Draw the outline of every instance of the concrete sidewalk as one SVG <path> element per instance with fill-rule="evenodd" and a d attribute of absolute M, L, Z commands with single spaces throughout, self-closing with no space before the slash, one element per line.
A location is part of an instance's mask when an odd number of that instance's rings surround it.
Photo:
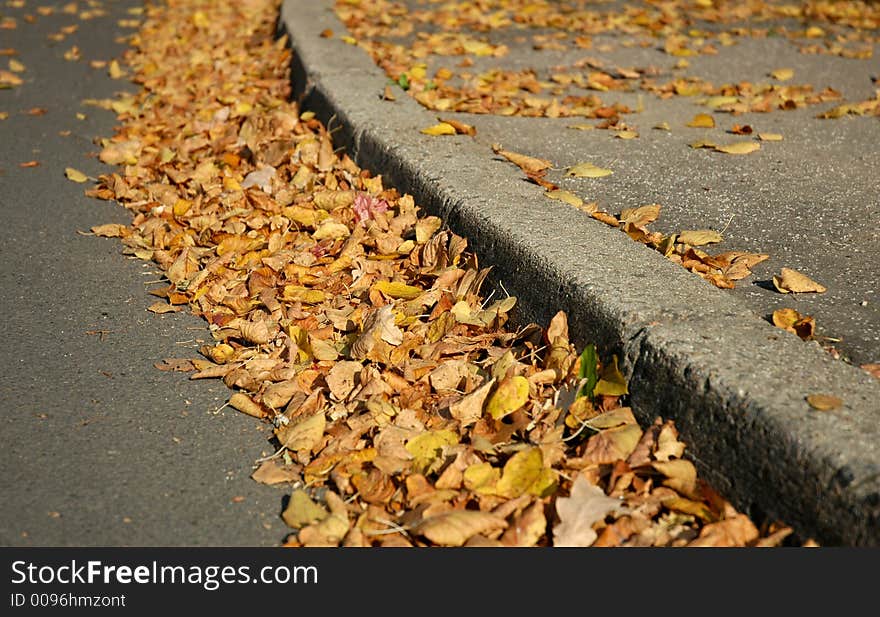
<path fill-rule="evenodd" d="M 431 137 L 419 132 L 438 118 L 397 88 L 395 100 L 382 100 L 389 79 L 363 50 L 340 39 L 346 32 L 327 1 L 286 0 L 279 27 L 289 35 L 294 52 L 294 93 L 336 131 L 335 138 L 364 166 L 378 173 L 465 236 L 484 264 L 493 266 L 494 283 L 520 299 L 518 321 L 546 323 L 557 310 L 566 310 L 576 343 L 597 343 L 604 356 L 617 354 L 630 381 L 631 403 L 643 422 L 658 415 L 675 420 L 701 473 L 750 515 L 776 517 L 823 544 L 880 545 L 880 381 L 852 364 L 878 361 L 877 263 L 879 258 L 876 167 L 880 128 L 875 118 L 813 119 L 831 104 L 782 113 L 721 117 L 714 132 L 684 127 L 701 108 L 681 99 L 645 102 L 644 111 L 626 120 L 638 125 L 639 140 L 614 139 L 609 131 L 573 131 L 577 118 L 532 118 L 445 114 L 477 126 L 477 136 Z M 491 145 L 551 160 L 555 166 L 547 178 L 614 213 L 623 208 L 659 202 L 663 207 L 657 230 L 725 228 L 723 249 L 760 252 L 772 255 L 733 290 L 721 290 L 575 208 L 545 197 L 543 188 L 525 181 L 521 171 L 492 152 Z M 736 70 L 717 80 L 752 79 L 789 61 L 807 81 L 832 86 L 854 101 L 870 96 L 870 81 L 850 71 L 852 60 L 789 53 L 768 38 L 724 50 Z M 784 141 L 764 144 L 761 151 L 742 158 L 686 147 L 695 140 L 736 141 L 723 131 L 735 122 L 786 135 Z M 785 305 L 816 317 L 818 332 L 834 339 L 842 359 L 769 324 L 767 314 Z M 777 293 L 768 280 L 783 266 L 804 271 L 828 287 L 827 294 L 794 297 Z M 582 160 L 616 170 L 613 176 L 596 180 L 568 178 L 561 171 Z M 546 68 L 572 59 L 516 51 L 511 41 L 510 66 L 536 65 Z M 627 66 L 655 60 L 652 49 L 624 49 L 607 64 Z M 815 392 L 836 395 L 845 401 L 841 408 L 825 413 L 811 408 L 804 399 Z M 707 76 L 721 69 L 722 55 L 694 58 L 693 67 Z M 665 121 L 671 131 L 650 129 Z"/>

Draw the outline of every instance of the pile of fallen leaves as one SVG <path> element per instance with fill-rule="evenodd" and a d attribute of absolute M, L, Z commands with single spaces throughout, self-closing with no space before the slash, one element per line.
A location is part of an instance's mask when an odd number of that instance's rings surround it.
<path fill-rule="evenodd" d="M 102 141 L 101 160 L 119 170 L 102 176 L 90 195 L 119 202 L 135 214 L 131 225 L 101 225 L 92 232 L 121 239 L 127 253 L 158 264 L 168 281 L 152 293 L 160 299 L 153 312 L 189 310 L 207 320 L 215 342 L 200 349 L 203 357 L 169 362 L 164 367 L 192 371 L 191 379 L 220 378 L 233 392 L 227 404 L 272 426 L 275 454 L 260 462 L 253 479 L 293 490 L 282 517 L 292 529 L 285 546 L 775 546 L 792 533 L 787 526 L 763 523 L 759 527 L 700 479 L 672 422 L 659 419 L 643 428 L 626 405 L 628 386 L 615 357 L 602 361 L 592 345 L 575 350 L 562 311 L 544 328 L 534 324 L 515 329 L 506 327 L 516 298 L 480 294 L 489 271 L 437 217 L 424 215 L 409 195 L 401 195 L 334 147 L 329 131 L 311 114 L 289 101 L 289 48 L 274 37 L 278 0 L 249 0 L 235 3 L 191 2 L 149 5 L 123 64 L 140 91 L 104 103 L 119 115 L 118 133 Z"/>

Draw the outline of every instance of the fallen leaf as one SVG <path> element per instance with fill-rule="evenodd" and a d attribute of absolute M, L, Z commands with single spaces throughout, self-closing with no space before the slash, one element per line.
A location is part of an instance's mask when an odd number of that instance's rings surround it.
<path fill-rule="evenodd" d="M 300 467 L 295 465 L 289 466 L 283 464 L 275 461 L 269 460 L 262 463 L 259 468 L 251 474 L 251 478 L 257 482 L 269 485 L 296 482 L 301 479 L 300 471 Z"/>
<path fill-rule="evenodd" d="M 324 507 L 314 502 L 304 489 L 296 489 L 291 494 L 287 506 L 282 514 L 282 518 L 287 525 L 294 529 L 299 529 L 308 525 L 319 522 L 327 517 L 329 513 Z"/>
<path fill-rule="evenodd" d="M 860 368 L 866 371 L 873 376 L 880 379 L 880 363 L 868 363 L 860 365 Z"/>
<path fill-rule="evenodd" d="M 433 136 L 448 135 L 456 135 L 456 128 L 447 122 L 440 122 L 440 123 L 424 128 L 420 130 L 421 133 Z"/>
<path fill-rule="evenodd" d="M 184 307 L 171 305 L 166 302 L 157 301 L 150 305 L 147 309 L 148 311 L 159 314 L 172 313 L 178 312 L 184 309 L 182 308 Z"/>
<path fill-rule="evenodd" d="M 628 510 L 619 499 L 608 497 L 602 489 L 591 483 L 581 474 L 574 479 L 569 497 L 560 497 L 556 499 L 556 511 L 560 522 L 553 527 L 553 547 L 590 547 L 599 536 L 592 527 L 612 513 L 624 513 Z"/>
<path fill-rule="evenodd" d="M 448 124 L 454 128 L 456 133 L 472 136 L 476 135 L 476 128 L 473 126 L 457 120 L 446 118 L 437 118 L 442 123 Z"/>
<path fill-rule="evenodd" d="M 89 179 L 87 175 L 80 171 L 70 167 L 66 167 L 65 170 L 65 174 L 67 178 L 75 182 L 80 183 L 84 183 Z"/>
<path fill-rule="evenodd" d="M 518 497 L 528 492 L 540 496 L 548 488 L 554 485 L 555 477 L 555 472 L 544 466 L 541 448 L 533 447 L 516 453 L 505 463 L 501 476 L 496 485 L 495 489 L 499 495 L 511 499 Z"/>
<path fill-rule="evenodd" d="M 253 417 L 262 418 L 264 414 L 263 409 L 246 394 L 242 392 L 235 392 L 230 398 L 227 404 L 235 409 Z"/>
<path fill-rule="evenodd" d="M 775 288 L 781 293 L 823 293 L 828 290 L 822 285 L 814 281 L 805 275 L 795 270 L 785 267 L 783 267 L 779 276 L 774 276 L 772 280 Z"/>
<path fill-rule="evenodd" d="M 756 151 L 761 148 L 760 143 L 753 141 L 749 141 L 745 142 L 738 142 L 714 147 L 716 151 L 728 154 L 737 155 L 745 155 Z"/>
<path fill-rule="evenodd" d="M 24 162 L 19 164 L 19 167 L 26 168 L 31 168 L 36 167 L 40 165 L 40 161 L 33 160 L 31 161 Z"/>
<path fill-rule="evenodd" d="M 483 413 L 483 405 L 491 390 L 495 383 L 495 379 L 491 378 L 484 384 L 472 392 L 450 405 L 449 410 L 451 415 L 458 420 L 462 428 L 466 427 L 477 422 Z"/>
<path fill-rule="evenodd" d="M 127 234 L 129 230 L 127 226 L 120 224 L 114 224 L 104 224 L 91 227 L 90 230 L 95 235 L 101 237 L 123 237 Z"/>
<path fill-rule="evenodd" d="M 790 68 L 780 68 L 770 72 L 770 76 L 779 81 L 786 81 L 791 79 L 794 75 L 794 70 Z"/>
<path fill-rule="evenodd" d="M 529 391 L 529 383 L 527 379 L 520 375 L 513 375 L 501 381 L 495 391 L 490 397 L 486 406 L 487 413 L 494 419 L 498 420 L 515 411 L 521 407 L 528 401 Z"/>
<path fill-rule="evenodd" d="M 324 434 L 326 423 L 326 416 L 322 410 L 310 416 L 294 421 L 275 430 L 280 443 L 289 450 L 299 453 L 309 453 L 319 444 Z"/>
<path fill-rule="evenodd" d="M 590 163 L 580 163 L 567 168 L 565 175 L 571 177 L 601 178 L 613 174 L 612 170 L 598 167 Z"/>
<path fill-rule="evenodd" d="M 558 200 L 578 208 L 583 206 L 583 200 L 573 193 L 563 189 L 557 189 L 545 192 L 545 196 L 552 199 Z"/>
<path fill-rule="evenodd" d="M 454 510 L 429 517 L 422 520 L 413 528 L 413 532 L 423 536 L 432 542 L 440 546 L 455 547 L 462 546 L 473 536 L 503 529 L 507 527 L 507 522 L 502 518 L 493 514 L 476 510 Z"/>
<path fill-rule="evenodd" d="M 493 144 L 492 149 L 494 153 L 502 156 L 519 167 L 523 170 L 530 173 L 537 174 L 553 167 L 553 163 L 547 160 L 528 156 L 514 152 L 502 149 L 498 144 Z"/>
<path fill-rule="evenodd" d="M 696 115 L 688 122 L 686 126 L 696 128 L 715 128 L 715 123 L 714 118 L 708 114 L 701 113 Z"/>
<path fill-rule="evenodd" d="M 757 136 L 762 141 L 783 141 L 783 135 L 776 133 L 758 133 Z"/>
<path fill-rule="evenodd" d="M 617 357 L 618 356 L 614 355 L 611 362 L 602 369 L 600 376 L 593 393 L 596 396 L 602 395 L 611 396 L 621 396 L 628 393 L 627 381 L 618 368 Z"/>
<path fill-rule="evenodd" d="M 772 315 L 772 321 L 775 326 L 795 334 L 804 340 L 809 340 L 813 337 L 815 329 L 815 322 L 812 317 L 802 315 L 794 309 L 790 308 L 776 309 Z"/>
<path fill-rule="evenodd" d="M 819 411 L 829 411 L 834 410 L 842 406 L 843 402 L 841 398 L 832 395 L 824 394 L 811 394 L 806 397 L 806 400 L 811 407 Z"/>
<path fill-rule="evenodd" d="M 707 228 L 702 230 L 687 230 L 683 231 L 678 234 L 677 241 L 692 246 L 701 246 L 720 242 L 724 239 L 719 232 Z"/>

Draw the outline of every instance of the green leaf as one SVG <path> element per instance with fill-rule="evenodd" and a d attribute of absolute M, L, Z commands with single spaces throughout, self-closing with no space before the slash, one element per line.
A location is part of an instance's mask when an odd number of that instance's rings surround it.
<path fill-rule="evenodd" d="M 405 72 L 398 78 L 397 83 L 403 90 L 407 90 L 410 88 L 410 84 L 408 76 Z"/>
<path fill-rule="evenodd" d="M 597 366 L 598 362 L 594 344 L 589 344 L 584 349 L 580 357 L 579 380 L 587 379 L 583 386 L 579 391 L 576 397 L 588 396 L 591 400 L 593 397 L 593 392 L 598 381 L 598 377 Z"/>

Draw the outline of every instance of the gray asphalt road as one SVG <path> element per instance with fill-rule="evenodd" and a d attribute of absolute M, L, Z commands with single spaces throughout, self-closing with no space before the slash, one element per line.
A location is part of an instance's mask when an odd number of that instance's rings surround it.
<path fill-rule="evenodd" d="M 130 214 L 117 205 L 84 197 L 84 185 L 65 179 L 64 168 L 73 167 L 93 176 L 111 170 L 96 159 L 95 137 L 112 137 L 114 114 L 81 103 L 84 99 L 109 97 L 131 85 L 89 65 L 90 60 L 112 60 L 124 49 L 116 38 L 132 33 L 125 20 L 138 19 L 127 10 L 141 6 L 133 0 L 102 3 L 108 14 L 90 19 L 60 12 L 45 17 L 32 6 L 0 8 L 0 19 L 14 18 L 17 28 L 0 30 L 0 48 L 16 49 L 14 59 L 25 66 L 22 85 L 0 91 L 0 110 L 9 116 L 0 122 L 0 285 L 3 301 L 3 370 L 0 374 L 0 496 L 0 544 L 7 546 L 276 546 L 287 533 L 279 516 L 285 491 L 251 481 L 252 462 L 273 451 L 265 433 L 254 420 L 228 408 L 214 413 L 229 397 L 222 382 L 189 381 L 184 373 L 161 372 L 152 365 L 166 358 L 193 357 L 199 340 L 211 339 L 203 321 L 184 314 L 156 315 L 145 310 L 155 299 L 146 292 L 159 277 L 147 264 L 122 256 L 119 241 L 78 234 L 99 223 L 128 223 Z M 73 24 L 79 28 L 59 42 L 47 37 Z M 68 62 L 63 55 L 77 45 L 81 59 Z M 35 107 L 47 110 L 42 116 L 25 113 Z M 20 167 L 27 161 L 39 161 L 39 167 Z M 2 69 L 7 69 L 9 58 L 1 57 Z"/>

